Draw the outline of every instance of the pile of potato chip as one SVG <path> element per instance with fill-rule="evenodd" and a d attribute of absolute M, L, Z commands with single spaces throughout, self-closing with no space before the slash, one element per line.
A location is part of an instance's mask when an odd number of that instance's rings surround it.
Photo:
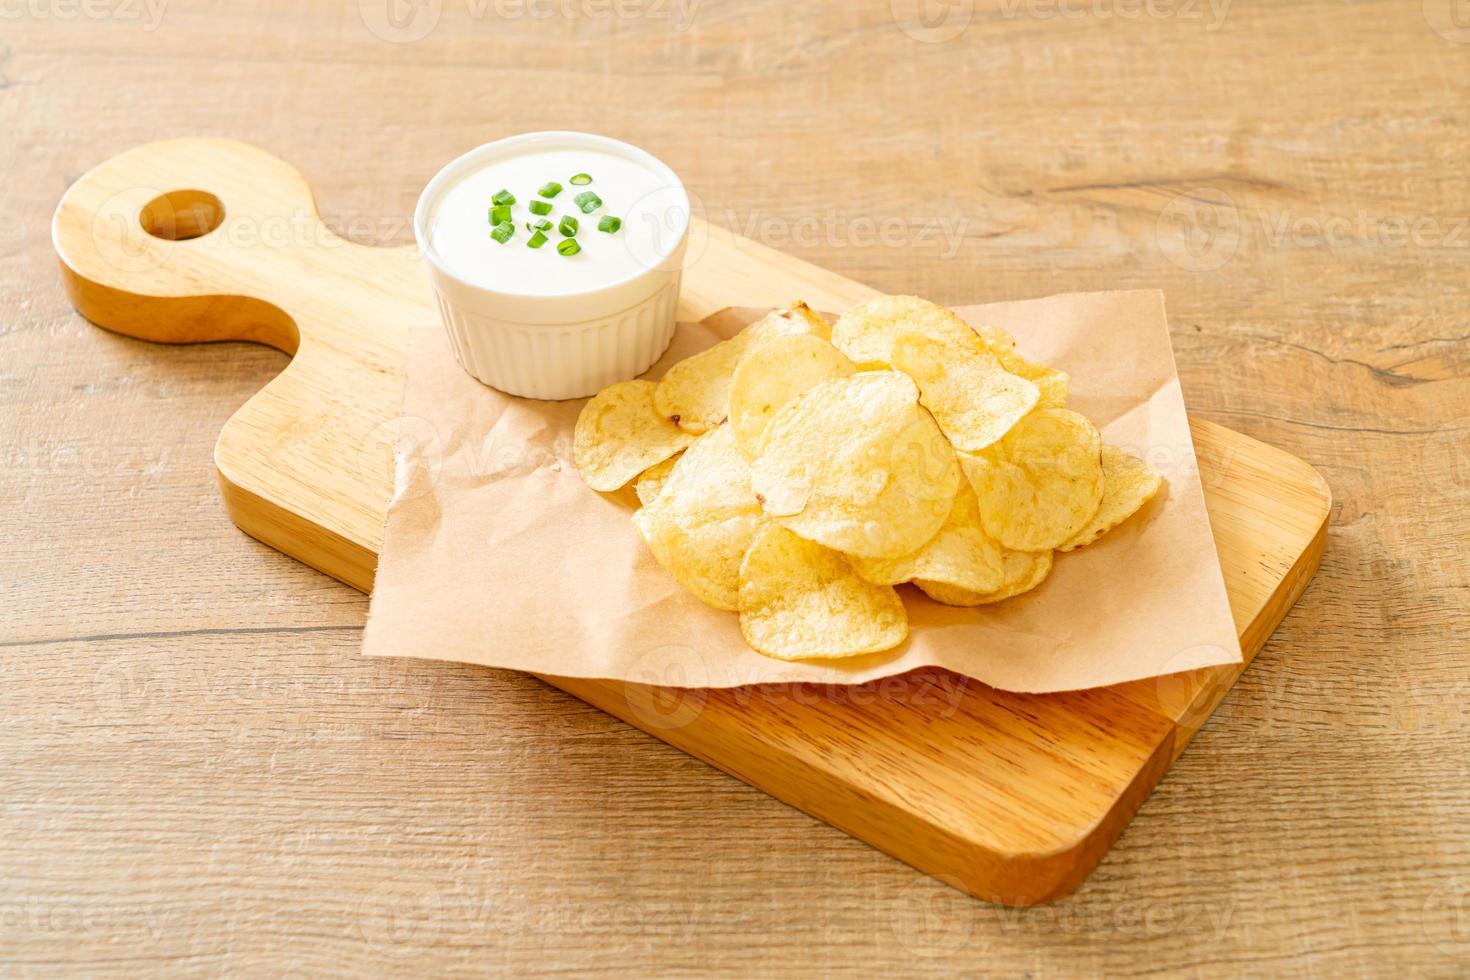
<path fill-rule="evenodd" d="M 832 325 L 800 303 L 751 323 L 735 336 L 674 365 L 659 383 L 637 380 L 612 385 L 587 402 L 576 424 L 573 453 L 582 477 L 592 489 L 612 493 L 632 483 L 641 504 L 632 521 L 667 572 L 707 604 L 739 613 L 742 634 L 755 650 L 778 659 L 837 658 L 888 650 L 908 637 L 908 616 L 895 585 L 910 582 L 934 600 L 954 606 L 980 606 L 1036 589 L 1050 573 L 1054 553 L 1091 544 L 1154 496 L 1163 479 L 1140 460 L 1102 442 L 1089 420 L 1066 408 L 1068 375 L 1020 356 L 1005 331 L 972 327 L 950 310 L 914 297 L 890 296 L 860 302 Z"/>

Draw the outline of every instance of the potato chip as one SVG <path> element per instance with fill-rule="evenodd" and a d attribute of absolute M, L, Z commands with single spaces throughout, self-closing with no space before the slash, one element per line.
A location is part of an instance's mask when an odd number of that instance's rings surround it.
<path fill-rule="evenodd" d="M 1058 550 L 1065 552 L 1093 543 L 1107 532 L 1128 519 L 1156 494 L 1162 482 L 1162 476 L 1137 458 L 1114 446 L 1102 445 L 1101 458 L 1104 483 L 1102 499 L 1097 512 L 1088 524 L 1059 546 Z"/>
<path fill-rule="evenodd" d="M 660 493 L 679 456 L 675 456 L 656 465 L 643 472 L 636 480 L 634 484 L 634 489 L 640 503 L 645 506 L 651 504 Z"/>
<path fill-rule="evenodd" d="M 676 461 L 659 495 L 631 518 L 661 565 L 678 581 L 710 606 L 729 610 L 737 609 L 739 564 L 765 517 L 751 489 L 749 465 L 736 448 L 728 426 L 722 426 L 702 436 Z"/>
<path fill-rule="evenodd" d="M 799 302 L 793 308 L 775 311 L 748 325 L 733 337 L 675 364 L 657 385 L 654 400 L 658 412 L 688 432 L 701 433 L 721 423 L 727 417 L 727 396 L 733 372 L 749 350 L 762 341 L 774 337 L 807 334 L 827 338 L 832 330 L 827 322 Z"/>
<path fill-rule="evenodd" d="M 860 302 L 844 313 L 832 330 L 832 343 L 860 367 L 893 366 L 892 344 L 903 334 L 917 334 L 972 350 L 989 350 L 988 345 L 967 322 L 950 310 L 914 296 L 883 296 Z"/>
<path fill-rule="evenodd" d="M 814 311 L 803 301 L 795 301 L 787 310 L 776 311 L 775 315 L 785 319 L 790 320 L 794 317 L 805 321 L 805 326 L 800 332 L 821 338 L 830 341 L 833 326 L 819 314 Z M 788 335 L 793 332 L 789 329 L 783 328 L 776 332 L 782 335 Z"/>
<path fill-rule="evenodd" d="M 993 352 L 955 345 L 918 334 L 904 334 L 892 346 L 893 366 L 909 375 L 920 389 L 920 401 L 931 413 L 954 448 L 974 453 L 996 442 L 1036 405 L 1039 395 L 1037 386 L 1004 370 Z"/>
<path fill-rule="evenodd" d="M 950 583 L 918 579 L 914 583 L 933 600 L 953 606 L 973 606 L 995 603 L 1029 591 L 1040 585 L 1048 576 L 1053 566 L 1053 555 L 1051 551 L 1035 552 L 1023 552 L 1003 549 L 1003 574 L 1001 587 L 989 592 L 977 592 L 968 590 Z"/>
<path fill-rule="evenodd" d="M 1016 351 L 1014 338 L 1003 329 L 989 325 L 971 325 L 951 310 L 913 296 L 884 296 L 860 302 L 841 317 L 832 332 L 832 343 L 862 368 L 878 365 L 894 366 L 892 348 L 897 339 L 906 334 L 914 333 L 965 348 L 990 350 L 1005 371 L 1036 384 L 1039 390 L 1039 407 L 1059 408 L 1064 406 L 1068 393 L 1069 379 L 1065 373 L 1027 360 Z"/>
<path fill-rule="evenodd" d="M 801 536 L 846 553 L 866 557 L 895 557 L 913 552 L 935 535 L 948 517 L 961 478 L 953 450 L 928 412 L 918 404 L 918 389 L 906 375 L 892 371 L 870 371 L 820 383 L 778 411 L 767 427 L 761 452 L 752 465 L 753 487 L 767 514 Z"/>
<path fill-rule="evenodd" d="M 643 471 L 681 451 L 694 440 L 691 435 L 675 426 L 654 408 L 655 385 L 649 381 L 634 380 L 611 385 L 589 400 L 580 413 L 574 430 L 573 449 L 575 464 L 585 482 L 594 490 L 609 492 L 619 489 Z"/>
<path fill-rule="evenodd" d="M 965 321 L 985 343 L 998 356 L 1007 351 L 1014 352 L 1016 341 L 1010 333 L 1002 328 L 989 324 L 969 324 Z"/>
<path fill-rule="evenodd" d="M 788 402 L 822 381 L 849 376 L 857 370 L 851 361 L 824 339 L 810 335 L 792 335 L 764 340 L 746 355 L 734 372 L 729 389 L 728 404 L 729 420 L 737 445 L 749 459 L 758 455 L 762 435 L 774 414 Z"/>
<path fill-rule="evenodd" d="M 891 586 L 873 584 L 856 575 L 845 556 L 772 524 L 760 530 L 739 568 L 740 628 L 748 643 L 764 655 L 783 660 L 839 658 L 887 650 L 903 642 L 908 633 L 908 619 L 902 601 Z"/>
<path fill-rule="evenodd" d="M 948 518 L 937 534 L 915 552 L 898 558 L 876 559 L 852 557 L 851 563 L 859 575 L 871 582 L 889 585 L 918 580 L 941 583 L 975 592 L 986 592 L 998 589 L 1003 585 L 1003 549 L 981 527 L 978 504 L 973 490 L 962 481 Z"/>
<path fill-rule="evenodd" d="M 1064 408 L 1069 392 L 1069 376 L 1064 372 L 1045 365 L 1031 362 L 1022 357 L 1011 348 L 992 347 L 1003 369 L 1034 384 L 1039 392 L 1037 408 Z"/>
<path fill-rule="evenodd" d="M 1018 551 L 1047 551 L 1066 541 L 1088 524 L 1099 508 L 1103 487 L 1099 433 L 1085 417 L 1066 409 L 1039 409 L 1026 416 L 1000 441 L 977 454 L 962 454 L 960 458 L 965 474 L 976 491 L 984 529 L 1006 547 Z"/>

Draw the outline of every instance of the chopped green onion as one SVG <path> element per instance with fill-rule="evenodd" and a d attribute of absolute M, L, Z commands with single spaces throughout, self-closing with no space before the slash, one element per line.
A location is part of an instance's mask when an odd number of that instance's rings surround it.
<path fill-rule="evenodd" d="M 546 235 L 538 229 L 530 238 L 527 243 L 528 247 L 535 249 L 539 249 L 547 240 Z"/>
<path fill-rule="evenodd" d="M 495 225 L 511 221 L 511 208 L 507 205 L 498 205 L 491 208 L 489 213 L 490 217 L 490 224 Z"/>
<path fill-rule="evenodd" d="M 610 233 L 616 233 L 621 227 L 621 218 L 608 215 L 601 218 L 597 227 L 599 231 Z"/>
<path fill-rule="evenodd" d="M 552 206 L 549 202 L 537 200 L 532 200 L 528 205 L 531 212 L 538 215 L 544 215 L 551 212 Z"/>
<path fill-rule="evenodd" d="M 571 177 L 569 181 L 572 184 L 578 186 L 584 186 L 592 183 L 592 177 L 588 174 L 584 173 L 580 173 Z"/>
<path fill-rule="evenodd" d="M 516 197 L 506 189 L 500 189 L 492 198 L 492 203 L 496 205 L 512 205 L 516 203 Z"/>
<path fill-rule="evenodd" d="M 557 246 L 557 251 L 564 256 L 571 256 L 579 253 L 581 249 L 576 240 L 571 238 L 566 238 L 559 242 Z"/>
<path fill-rule="evenodd" d="M 565 237 L 570 238 L 577 235 L 579 228 L 578 220 L 572 216 L 568 215 L 562 217 L 558 226 L 559 232 Z"/>
<path fill-rule="evenodd" d="M 556 197 L 563 189 L 561 184 L 554 181 L 550 181 L 543 185 L 537 192 L 541 197 L 549 199 Z"/>
<path fill-rule="evenodd" d="M 534 222 L 528 222 L 526 225 L 528 231 L 551 231 L 554 225 L 549 221 L 544 219 Z"/>
<path fill-rule="evenodd" d="M 491 231 L 491 237 L 502 244 L 504 244 L 512 238 L 515 232 L 515 226 L 511 223 L 507 221 L 495 225 Z"/>
<path fill-rule="evenodd" d="M 589 214 L 601 207 L 603 203 L 598 195 L 590 191 L 577 194 L 574 200 L 584 214 Z"/>

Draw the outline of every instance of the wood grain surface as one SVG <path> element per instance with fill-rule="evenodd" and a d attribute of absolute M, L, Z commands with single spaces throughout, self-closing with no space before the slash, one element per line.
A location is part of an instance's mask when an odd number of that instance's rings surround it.
<path fill-rule="evenodd" d="M 924 28 L 908 4 L 430 2 L 395 28 L 373 4 L 118 2 L 0 7 L 0 257 L 0 609 L 0 964 L 7 973 L 327 974 L 538 971 L 1090 974 L 1463 974 L 1470 969 L 1470 578 L 1465 511 L 1470 503 L 1470 329 L 1468 325 L 1470 32 L 1449 0 L 1362 4 L 958 2 Z M 714 222 L 873 286 L 959 303 L 1120 286 L 1165 288 L 1190 410 L 1296 453 L 1324 473 L 1337 500 L 1326 559 L 1317 580 L 1084 887 L 1064 902 L 1022 912 L 978 904 L 532 679 L 478 669 L 356 658 L 363 597 L 232 531 L 207 466 L 220 424 L 285 363 L 282 355 L 244 344 L 165 349 L 98 332 L 69 310 L 45 230 L 67 184 L 96 162 L 141 142 L 186 133 L 248 138 L 304 168 L 334 229 L 363 244 L 406 243 L 412 200 L 438 164 L 489 136 L 541 126 L 599 129 L 644 145 L 679 168 Z M 239 233 L 291 236 L 291 222 Z"/>
<path fill-rule="evenodd" d="M 923 671 L 866 686 L 772 685 L 755 691 L 691 692 L 650 686 L 687 680 L 684 666 L 647 661 L 642 684 L 537 676 L 978 898 L 1022 908 L 1061 897 L 1079 885 L 1302 592 L 1322 560 L 1331 501 L 1324 479 L 1300 459 L 1214 423 L 1192 425 L 1194 458 L 1244 663 L 1134 682 L 1109 688 L 1037 696 L 1009 695 L 940 671 Z M 321 223 L 302 174 L 258 147 L 234 140 L 183 138 L 146 143 L 100 163 L 72 184 L 58 206 L 51 233 L 68 297 L 89 321 L 127 336 L 177 343 L 253 339 L 293 354 L 292 363 L 226 421 L 213 452 L 229 519 L 252 537 L 366 592 L 372 587 L 393 485 L 394 453 L 412 325 L 438 330 L 416 249 L 362 246 L 339 239 Z M 696 219 L 691 225 L 677 315 L 729 335 L 792 297 L 808 298 L 822 310 L 842 310 L 873 293 L 872 289 Z M 283 246 L 231 240 L 230 227 L 264 224 L 290 213 L 309 239 Z M 1158 649 L 1163 668 L 1184 650 Z M 735 308 L 746 295 L 768 306 Z"/>

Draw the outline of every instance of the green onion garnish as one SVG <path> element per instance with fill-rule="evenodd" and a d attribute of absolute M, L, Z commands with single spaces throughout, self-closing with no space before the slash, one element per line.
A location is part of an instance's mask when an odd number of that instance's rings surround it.
<path fill-rule="evenodd" d="M 571 256 L 579 253 L 581 249 L 576 240 L 571 238 L 566 238 L 559 242 L 557 246 L 557 251 L 564 256 Z"/>
<path fill-rule="evenodd" d="M 549 199 L 556 197 L 563 189 L 561 184 L 554 181 L 550 181 L 543 185 L 537 192 L 541 197 Z"/>
<path fill-rule="evenodd" d="M 506 222 L 511 221 L 511 209 L 509 205 L 498 205 L 491 208 L 489 213 L 491 225 L 497 225 Z"/>
<path fill-rule="evenodd" d="M 601 207 L 603 203 L 599 196 L 590 190 L 579 194 L 573 199 L 584 214 L 589 214 Z"/>
<path fill-rule="evenodd" d="M 492 198 L 492 203 L 496 205 L 512 205 L 516 203 L 516 197 L 506 189 L 500 189 Z"/>
<path fill-rule="evenodd" d="M 530 238 L 527 244 L 529 248 L 538 249 L 547 241 L 546 235 L 538 229 Z"/>
<path fill-rule="evenodd" d="M 584 173 L 580 173 L 571 177 L 569 181 L 572 184 L 578 186 L 584 186 L 592 183 L 592 177 L 588 174 Z"/>
<path fill-rule="evenodd" d="M 529 231 L 551 231 L 554 225 L 549 221 L 544 219 L 534 222 L 528 222 L 526 226 Z"/>
<path fill-rule="evenodd" d="M 573 237 L 578 233 L 579 227 L 578 220 L 572 216 L 568 215 L 562 217 L 558 226 L 559 232 L 565 237 L 569 238 Z"/>
<path fill-rule="evenodd" d="M 515 232 L 515 226 L 508 221 L 494 225 L 491 231 L 491 237 L 502 244 L 508 242 Z"/>
<path fill-rule="evenodd" d="M 621 228 L 621 219 L 610 215 L 601 218 L 597 227 L 599 231 L 610 233 L 616 233 Z"/>
<path fill-rule="evenodd" d="M 552 206 L 548 201 L 532 200 L 528 205 L 531 212 L 537 215 L 545 215 L 551 212 Z"/>

